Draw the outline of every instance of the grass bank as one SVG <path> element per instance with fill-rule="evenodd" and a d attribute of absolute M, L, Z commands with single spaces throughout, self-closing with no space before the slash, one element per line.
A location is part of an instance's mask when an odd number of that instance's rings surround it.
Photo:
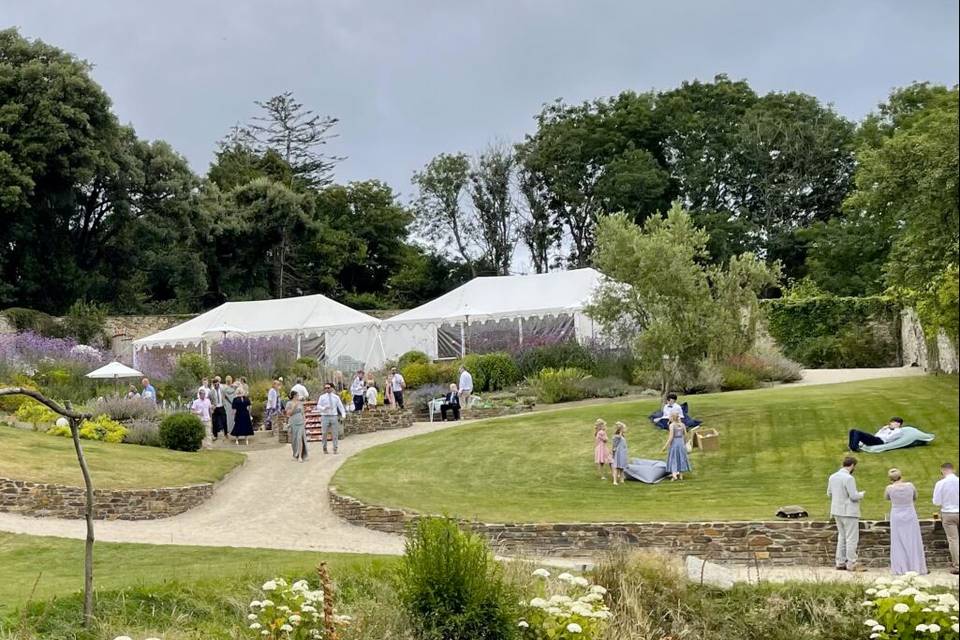
<path fill-rule="evenodd" d="M 919 490 L 918 510 L 923 518 L 932 514 L 931 494 L 941 461 L 956 460 L 960 438 L 957 376 L 924 376 L 816 386 L 790 387 L 689 397 L 691 413 L 722 433 L 719 452 L 691 454 L 694 471 L 684 482 L 647 485 L 632 482 L 616 488 L 598 479 L 593 463 L 593 422 L 598 417 L 627 422 L 630 457 L 659 458 L 666 432 L 654 428 L 645 417 L 658 407 L 656 401 L 616 402 L 469 424 L 373 448 L 347 460 L 332 482 L 345 493 L 370 503 L 494 522 L 688 521 L 772 519 L 778 505 L 802 504 L 813 518 L 827 518 L 826 480 L 846 454 L 847 430 L 853 428 L 873 430 L 895 415 L 938 436 L 932 445 L 878 454 L 859 453 L 858 484 L 868 492 L 862 509 L 865 518 L 883 518 L 888 506 L 883 497 L 887 469 L 898 466 Z"/>
<path fill-rule="evenodd" d="M 244 460 L 244 456 L 237 452 L 204 450 L 188 453 L 131 444 L 118 444 L 84 440 L 82 446 L 96 489 L 166 487 L 218 481 Z M 82 478 L 71 439 L 4 426 L 0 426 L 0 476 L 21 480 L 82 486 Z"/>

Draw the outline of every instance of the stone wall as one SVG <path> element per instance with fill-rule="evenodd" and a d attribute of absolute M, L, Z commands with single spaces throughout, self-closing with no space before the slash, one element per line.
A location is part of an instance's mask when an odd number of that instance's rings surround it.
<path fill-rule="evenodd" d="M 553 523 L 501 524 L 463 521 L 462 526 L 487 536 L 496 549 L 505 553 L 577 557 L 623 545 L 640 549 L 698 556 L 721 562 L 745 564 L 756 560 L 775 565 L 809 564 L 832 565 L 837 532 L 831 522 L 803 520 L 781 520 L 768 522 L 622 523 Z M 329 494 L 331 508 L 337 515 L 353 524 L 391 533 L 401 533 L 418 515 L 396 509 L 365 504 L 330 487 Z M 889 523 L 884 521 L 861 521 L 860 546 L 861 561 L 865 566 L 884 567 L 889 563 Z M 921 526 L 928 562 L 932 567 L 944 567 L 949 565 L 949 553 L 945 536 L 939 522 L 923 519 Z"/>
<path fill-rule="evenodd" d="M 212 496 L 214 488 L 212 482 L 179 487 L 147 489 L 94 489 L 95 518 L 113 520 L 144 520 L 164 518 L 182 513 L 200 504 Z M 83 488 L 56 484 L 27 482 L 0 477 L 0 511 L 10 512 L 37 517 L 84 518 L 85 492 Z"/>
<path fill-rule="evenodd" d="M 957 373 L 959 368 L 957 351 L 945 332 L 941 329 L 938 334 L 936 342 L 937 346 L 936 353 L 930 354 L 925 334 L 916 313 L 912 308 L 901 310 L 901 331 L 900 340 L 902 347 L 902 366 L 918 366 L 926 370 L 937 370 L 947 373 Z M 935 360 L 931 363 L 931 354 Z"/>
<path fill-rule="evenodd" d="M 132 365 L 133 357 L 133 341 L 153 334 L 184 322 L 194 317 L 193 315 L 146 315 L 144 316 L 108 316 L 105 323 L 107 335 L 112 338 L 111 349 L 115 357 L 125 364 Z"/>
<path fill-rule="evenodd" d="M 350 412 L 344 422 L 344 431 L 345 435 L 368 433 L 377 431 L 411 427 L 414 422 L 414 413 L 409 410 L 397 410 L 378 407 L 358 412 Z"/>

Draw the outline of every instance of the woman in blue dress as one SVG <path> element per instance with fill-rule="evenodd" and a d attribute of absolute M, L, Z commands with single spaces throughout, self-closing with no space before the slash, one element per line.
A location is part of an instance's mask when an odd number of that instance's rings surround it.
<path fill-rule="evenodd" d="M 668 438 L 661 451 L 668 451 L 666 464 L 667 470 L 671 475 L 671 481 L 683 480 L 682 474 L 691 470 L 690 464 L 686 447 L 686 428 L 678 413 L 672 413 L 668 428 Z"/>
<path fill-rule="evenodd" d="M 617 422 L 614 436 L 611 442 L 611 450 L 613 462 L 613 473 L 614 485 L 622 485 L 625 481 L 625 475 L 624 471 L 628 463 L 628 449 L 626 437 L 626 425 L 622 422 Z"/>

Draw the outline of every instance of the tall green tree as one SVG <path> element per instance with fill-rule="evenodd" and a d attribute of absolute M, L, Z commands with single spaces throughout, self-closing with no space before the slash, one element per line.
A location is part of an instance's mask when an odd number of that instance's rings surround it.
<path fill-rule="evenodd" d="M 662 131 L 654 114 L 655 95 L 626 92 L 616 98 L 571 106 L 558 101 L 546 106 L 537 117 L 537 131 L 527 136 L 517 148 L 518 158 L 532 180 L 531 184 L 548 204 L 555 227 L 570 239 L 568 262 L 573 266 L 588 266 L 593 249 L 596 224 L 603 215 L 622 210 L 638 222 L 666 206 L 674 193 L 673 185 L 664 165 L 662 153 Z"/>
<path fill-rule="evenodd" d="M 493 145 L 477 157 L 470 172 L 468 188 L 474 209 L 476 236 L 482 254 L 494 268 L 494 275 L 509 275 L 518 233 L 518 211 L 514 200 L 515 160 L 512 150 L 501 145 Z"/>
<path fill-rule="evenodd" d="M 470 245 L 475 233 L 474 222 L 463 204 L 470 178 L 470 162 L 465 153 L 441 154 L 432 159 L 422 170 L 415 173 L 412 180 L 418 191 L 415 207 L 415 228 L 422 237 L 428 238 L 439 246 L 451 246 L 453 253 L 469 266 L 472 275 L 476 276 L 476 258 Z"/>

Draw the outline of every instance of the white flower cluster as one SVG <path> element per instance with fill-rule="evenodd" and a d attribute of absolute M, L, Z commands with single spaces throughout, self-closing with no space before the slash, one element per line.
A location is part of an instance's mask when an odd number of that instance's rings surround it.
<path fill-rule="evenodd" d="M 261 587 L 266 597 L 261 600 L 255 600 L 249 603 L 250 612 L 247 616 L 248 628 L 256 638 L 278 639 L 297 638 L 323 639 L 323 605 L 324 593 L 320 589 L 312 590 L 307 580 L 298 580 L 291 585 L 281 578 L 266 581 Z M 351 622 L 350 616 L 334 614 L 334 623 L 338 626 L 345 626 Z"/>
<path fill-rule="evenodd" d="M 863 621 L 870 631 L 869 638 L 873 640 L 887 640 L 900 637 L 909 631 L 910 637 L 949 638 L 955 639 L 960 637 L 960 624 L 958 620 L 960 605 L 954 593 L 930 593 L 931 585 L 927 580 L 912 572 L 896 578 L 879 577 L 865 593 L 872 598 L 863 602 L 862 606 L 873 611 L 873 617 Z"/>
<path fill-rule="evenodd" d="M 549 570 L 538 568 L 532 575 L 540 579 L 540 596 L 532 598 L 529 602 L 521 602 L 523 617 L 518 624 L 522 638 L 581 639 L 598 638 L 611 614 L 604 601 L 606 589 L 599 585 L 592 585 L 586 578 L 562 572 L 552 580 Z"/>

